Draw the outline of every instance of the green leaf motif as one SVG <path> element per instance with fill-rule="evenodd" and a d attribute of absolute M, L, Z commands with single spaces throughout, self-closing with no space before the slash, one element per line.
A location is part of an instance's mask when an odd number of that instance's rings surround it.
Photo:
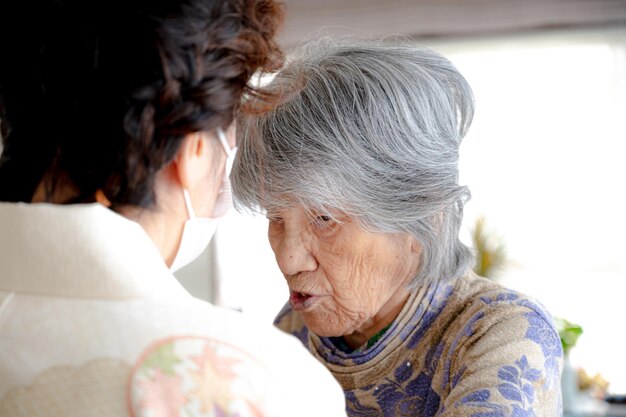
<path fill-rule="evenodd" d="M 158 347 L 145 359 L 141 366 L 141 371 L 146 372 L 151 369 L 158 368 L 165 374 L 170 375 L 175 375 L 174 367 L 183 361 L 174 353 L 174 343 L 168 343 Z"/>

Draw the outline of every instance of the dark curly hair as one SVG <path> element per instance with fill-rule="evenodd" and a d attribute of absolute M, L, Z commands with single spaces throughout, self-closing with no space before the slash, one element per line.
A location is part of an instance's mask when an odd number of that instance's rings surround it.
<path fill-rule="evenodd" d="M 257 70 L 272 71 L 282 64 L 282 55 L 274 38 L 283 16 L 282 5 L 271 0 L 41 0 L 18 7 L 0 6 L 0 14 L 5 21 L 0 22 L 0 115 L 4 150 L 0 159 L 0 201 L 30 201 L 40 182 L 44 181 L 47 198 L 51 198 L 59 183 L 70 184 L 76 195 L 64 203 L 94 201 L 95 192 L 100 189 L 115 206 L 131 205 L 147 207 L 154 203 L 154 176 L 176 155 L 185 134 L 229 126 L 245 95 L 260 96 L 263 92 L 250 86 L 249 80 Z"/>

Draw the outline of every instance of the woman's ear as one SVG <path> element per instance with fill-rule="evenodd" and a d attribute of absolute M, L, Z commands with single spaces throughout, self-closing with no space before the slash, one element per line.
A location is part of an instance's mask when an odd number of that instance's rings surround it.
<path fill-rule="evenodd" d="M 206 176 L 210 165 L 210 155 L 208 139 L 204 134 L 197 132 L 186 135 L 182 142 L 178 152 L 174 160 L 175 172 L 183 189 L 192 189 Z"/>

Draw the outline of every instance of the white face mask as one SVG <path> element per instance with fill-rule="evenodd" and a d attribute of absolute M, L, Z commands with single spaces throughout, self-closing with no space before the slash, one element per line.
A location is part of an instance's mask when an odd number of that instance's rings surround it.
<path fill-rule="evenodd" d="M 212 217 L 197 217 L 193 208 L 188 190 L 183 189 L 184 198 L 189 218 L 185 223 L 179 248 L 176 256 L 170 268 L 173 273 L 194 260 L 207 248 L 216 230 L 220 219 L 228 210 L 232 205 L 232 194 L 230 188 L 229 178 L 237 148 L 231 149 L 228 144 L 224 133 L 222 129 L 218 128 L 217 133 L 227 155 L 225 174 L 213 211 Z"/>

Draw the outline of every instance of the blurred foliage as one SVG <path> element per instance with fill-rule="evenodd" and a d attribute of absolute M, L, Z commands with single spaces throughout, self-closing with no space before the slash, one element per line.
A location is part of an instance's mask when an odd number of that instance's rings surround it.
<path fill-rule="evenodd" d="M 592 375 L 588 374 L 583 368 L 579 368 L 577 372 L 578 382 L 578 386 L 579 390 L 586 391 L 590 394 L 595 398 L 599 399 L 603 399 L 606 397 L 610 383 L 599 373 Z"/>
<path fill-rule="evenodd" d="M 554 319 L 558 331 L 565 356 L 567 356 L 571 350 L 576 344 L 583 331 L 582 327 L 579 325 L 562 318 L 557 317 Z"/>
<path fill-rule="evenodd" d="M 507 259 L 506 248 L 501 238 L 487 232 L 486 223 L 484 216 L 478 216 L 471 231 L 471 236 L 474 249 L 475 258 L 476 262 L 473 269 L 476 274 L 491 279 L 496 279 L 498 274 L 506 263 Z"/>

